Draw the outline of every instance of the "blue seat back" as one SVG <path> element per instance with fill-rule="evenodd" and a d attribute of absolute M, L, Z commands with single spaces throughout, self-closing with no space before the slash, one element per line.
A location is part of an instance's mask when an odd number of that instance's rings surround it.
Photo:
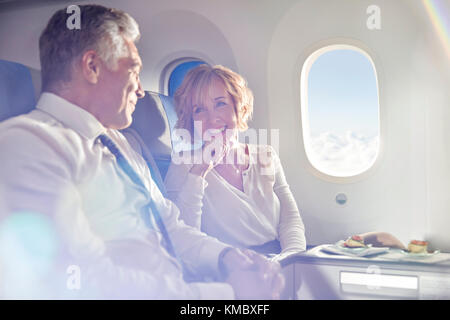
<path fill-rule="evenodd" d="M 30 68 L 18 63 L 4 60 L 0 60 L 0 122 L 11 117 L 30 112 L 35 106 L 36 102 L 36 98 L 35 94 L 36 90 L 34 85 Z"/>

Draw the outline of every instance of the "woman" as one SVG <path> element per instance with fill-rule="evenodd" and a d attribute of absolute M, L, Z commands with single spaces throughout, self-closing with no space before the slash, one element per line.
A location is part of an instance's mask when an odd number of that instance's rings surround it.
<path fill-rule="evenodd" d="M 201 136 L 204 142 L 201 153 L 202 157 L 201 161 L 192 161 L 188 164 L 173 160 L 181 158 L 174 156 L 165 180 L 168 196 L 181 210 L 180 216 L 185 223 L 200 229 L 206 233 L 234 246 L 250 248 L 261 253 L 287 253 L 303 251 L 306 247 L 303 224 L 294 198 L 287 184 L 280 160 L 272 147 L 265 145 L 246 144 L 238 142 L 238 131 L 245 131 L 253 108 L 253 96 L 242 77 L 234 72 L 222 66 L 201 65 L 189 71 L 175 95 L 175 104 L 178 117 L 177 128 L 184 129 L 193 137 Z"/>

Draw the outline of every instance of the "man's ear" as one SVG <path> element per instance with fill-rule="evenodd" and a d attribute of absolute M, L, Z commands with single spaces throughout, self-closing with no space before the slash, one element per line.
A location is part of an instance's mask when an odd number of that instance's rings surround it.
<path fill-rule="evenodd" d="M 84 53 L 82 57 L 81 64 L 82 74 L 85 79 L 90 83 L 95 85 L 98 81 L 102 65 L 101 64 L 101 60 L 96 51 L 92 50 L 89 50 Z"/>

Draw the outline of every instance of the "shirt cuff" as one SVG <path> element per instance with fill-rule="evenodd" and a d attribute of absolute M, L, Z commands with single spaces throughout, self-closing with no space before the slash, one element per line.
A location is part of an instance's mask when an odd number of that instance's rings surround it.
<path fill-rule="evenodd" d="M 215 238 L 209 237 L 211 239 L 207 243 L 202 249 L 201 256 L 203 261 L 202 262 L 203 265 L 208 266 L 208 269 L 212 270 L 220 277 L 219 263 L 219 259 L 220 255 L 224 249 L 230 247 L 230 245 L 225 244 L 221 242 Z"/>
<path fill-rule="evenodd" d="M 203 204 L 204 191 L 208 183 L 201 177 L 191 173 L 189 173 L 186 178 L 184 185 L 182 189 L 178 195 L 178 200 L 181 200 L 181 202 L 190 207 L 193 207 L 197 209 L 196 213 L 201 215 L 201 208 Z"/>
<path fill-rule="evenodd" d="M 186 178 L 186 182 L 185 183 L 190 187 L 195 188 L 195 190 L 201 190 L 203 193 L 204 191 L 208 185 L 208 182 L 204 178 L 200 176 L 189 172 Z"/>

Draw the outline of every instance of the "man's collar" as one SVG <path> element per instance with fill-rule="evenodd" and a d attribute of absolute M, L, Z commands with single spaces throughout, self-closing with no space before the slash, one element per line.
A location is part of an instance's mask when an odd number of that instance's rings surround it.
<path fill-rule="evenodd" d="M 68 127 L 74 130 L 87 139 L 94 139 L 106 131 L 105 127 L 90 113 L 82 108 L 72 103 L 55 94 L 47 92 L 43 92 L 38 100 L 36 108 L 49 114 Z"/>

